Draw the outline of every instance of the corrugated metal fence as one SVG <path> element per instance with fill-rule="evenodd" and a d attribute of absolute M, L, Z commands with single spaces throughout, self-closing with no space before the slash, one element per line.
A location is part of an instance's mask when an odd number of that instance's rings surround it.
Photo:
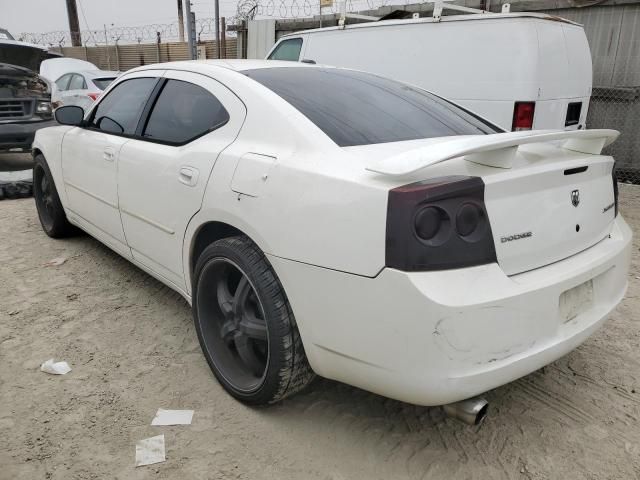
<path fill-rule="evenodd" d="M 185 60 L 189 60 L 188 49 L 188 43 L 147 43 L 112 46 L 78 47 L 64 47 L 58 50 L 62 52 L 64 56 L 88 61 L 105 70 L 116 70 L 125 71 L 138 66 L 162 62 Z M 198 43 L 199 48 L 204 46 L 207 60 L 217 58 L 216 42 L 212 41 Z M 222 58 L 236 58 L 236 38 L 226 38 L 226 54 Z"/>

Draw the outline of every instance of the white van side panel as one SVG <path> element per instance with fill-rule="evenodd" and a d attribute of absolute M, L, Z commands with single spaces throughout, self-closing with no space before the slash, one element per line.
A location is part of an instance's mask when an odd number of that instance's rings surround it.
<path fill-rule="evenodd" d="M 439 23 L 417 22 L 349 26 L 344 29 L 332 29 L 312 31 L 304 34 L 304 42 L 300 59 L 314 60 L 318 63 L 372 72 L 421 87 L 451 100 L 487 118 L 507 130 L 511 130 L 515 101 L 536 101 L 533 129 L 576 129 L 585 125 L 592 82 L 592 66 L 589 48 L 584 30 L 580 26 L 545 19 L 525 17 L 508 18 L 482 18 L 471 21 L 443 21 Z M 567 107 L 570 102 L 583 102 L 578 125 L 565 127 Z"/>
<path fill-rule="evenodd" d="M 423 23 L 325 31 L 309 34 L 304 58 L 314 60 L 318 63 L 368 71 L 416 85 L 456 101 L 465 99 L 494 101 L 518 99 L 535 99 L 539 93 L 536 78 L 538 39 L 534 23 L 518 19 L 504 20 L 495 21 Z M 532 51 L 535 55 L 522 55 Z"/>

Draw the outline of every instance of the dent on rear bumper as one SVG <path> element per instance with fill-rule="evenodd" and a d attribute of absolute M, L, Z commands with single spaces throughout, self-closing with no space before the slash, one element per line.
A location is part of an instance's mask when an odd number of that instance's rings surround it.
<path fill-rule="evenodd" d="M 396 399 L 422 405 L 439 405 L 467 398 L 517 379 L 561 357 L 579 345 L 600 326 L 625 294 L 631 250 L 631 230 L 619 215 L 610 236 L 589 249 L 557 263 L 508 278 L 496 264 L 441 272 L 408 273 L 386 269 L 373 279 L 316 267 L 275 257 L 269 258 L 282 281 L 298 323 L 309 361 L 317 374 Z M 569 321 L 560 318 L 559 299 L 562 293 L 589 280 L 593 280 L 593 301 L 591 307 Z"/>

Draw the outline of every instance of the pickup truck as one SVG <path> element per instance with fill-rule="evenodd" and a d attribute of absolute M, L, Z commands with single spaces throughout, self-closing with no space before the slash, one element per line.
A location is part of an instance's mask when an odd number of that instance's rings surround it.
<path fill-rule="evenodd" d="M 30 152 L 35 132 L 39 129 L 56 124 L 52 114 L 51 95 L 51 86 L 48 81 L 38 74 L 41 61 L 58 55 L 44 47 L 15 40 L 8 31 L 0 28 L 0 152 L 11 151 Z"/>

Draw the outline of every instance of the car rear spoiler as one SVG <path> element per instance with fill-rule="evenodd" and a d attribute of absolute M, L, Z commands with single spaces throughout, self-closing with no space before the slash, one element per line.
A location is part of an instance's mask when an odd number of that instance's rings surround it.
<path fill-rule="evenodd" d="M 559 147 L 568 150 L 581 153 L 599 155 L 604 147 L 614 142 L 619 135 L 618 131 L 606 129 L 595 129 L 593 130 L 559 131 L 553 130 L 526 131 L 481 135 L 454 137 L 447 141 L 411 150 L 387 158 L 371 161 L 364 167 L 369 171 L 391 176 L 406 176 L 432 165 L 449 160 L 465 156 L 466 160 L 475 163 L 505 169 L 511 168 L 519 146 L 527 144 L 549 142 L 563 142 Z"/>

